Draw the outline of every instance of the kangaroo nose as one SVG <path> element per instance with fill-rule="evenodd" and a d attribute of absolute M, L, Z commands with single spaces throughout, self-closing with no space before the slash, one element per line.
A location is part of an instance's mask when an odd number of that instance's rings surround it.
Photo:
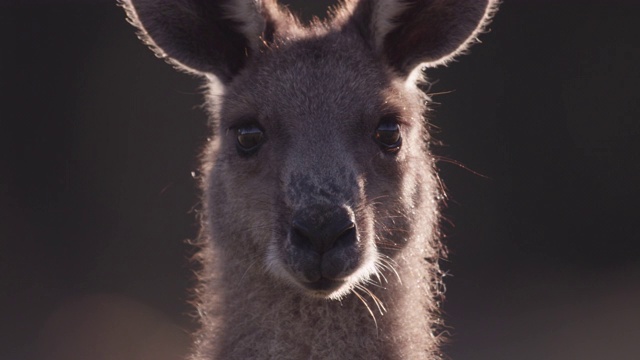
<path fill-rule="evenodd" d="M 323 254 L 331 249 L 342 246 L 349 246 L 355 243 L 357 239 L 356 228 L 351 215 L 346 209 L 339 208 L 331 211 L 315 209 L 309 211 L 301 212 L 294 216 L 292 223 L 291 240 L 292 244 L 301 248 L 311 249 L 319 254 Z"/>

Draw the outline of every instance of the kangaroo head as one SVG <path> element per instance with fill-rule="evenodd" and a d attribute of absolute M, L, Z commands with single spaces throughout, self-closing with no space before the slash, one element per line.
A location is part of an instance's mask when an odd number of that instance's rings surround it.
<path fill-rule="evenodd" d="M 314 297 L 337 299 L 389 268 L 399 252 L 408 248 L 434 257 L 433 233 L 437 210 L 433 163 L 428 151 L 429 136 L 424 119 L 426 96 L 415 86 L 423 67 L 442 65 L 464 50 L 482 28 L 493 7 L 492 0 L 372 0 L 350 1 L 340 5 L 327 20 L 304 26 L 285 9 L 270 0 L 124 0 L 131 21 L 139 28 L 143 39 L 162 57 L 181 69 L 204 77 L 210 85 L 207 99 L 210 106 L 215 134 L 204 156 L 204 194 L 206 231 L 225 255 L 256 266 L 263 273 Z"/>

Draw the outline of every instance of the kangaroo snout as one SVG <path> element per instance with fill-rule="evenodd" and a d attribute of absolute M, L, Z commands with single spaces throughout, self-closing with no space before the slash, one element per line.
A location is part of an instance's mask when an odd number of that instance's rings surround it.
<path fill-rule="evenodd" d="M 330 290 L 338 287 L 343 284 L 347 277 L 355 271 L 360 263 L 362 250 L 358 246 L 358 233 L 353 211 L 349 207 L 337 206 L 323 206 L 318 205 L 306 207 L 294 213 L 289 234 L 290 245 L 294 250 L 289 255 L 295 258 L 289 261 L 297 265 L 291 268 L 297 275 L 303 286 L 312 290 Z"/>
<path fill-rule="evenodd" d="M 325 207 L 315 207 L 295 213 L 292 222 L 290 237 L 292 244 L 301 248 L 310 250 L 322 255 L 334 249 L 334 247 L 346 247 L 355 245 L 357 241 L 357 233 L 352 210 L 339 207 L 333 208 Z"/>

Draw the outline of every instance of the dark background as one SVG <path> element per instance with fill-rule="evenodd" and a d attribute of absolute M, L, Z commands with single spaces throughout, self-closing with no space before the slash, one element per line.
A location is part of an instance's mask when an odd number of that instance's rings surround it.
<path fill-rule="evenodd" d="M 450 343 L 444 351 L 454 359 L 640 359 L 640 240 L 638 204 L 640 200 L 640 78 L 639 3 L 635 1 L 505 1 L 481 44 L 447 68 L 430 70 L 435 104 L 433 122 L 440 128 L 435 136 L 445 144 L 434 149 L 438 155 L 460 162 L 472 172 L 444 160 L 439 166 L 450 195 L 443 225 L 451 256 L 442 264 L 451 276 L 446 276 L 447 298 L 443 308 Z M 48 359 L 176 359 L 187 350 L 187 335 L 194 327 L 187 288 L 193 285 L 191 247 L 186 240 L 195 238 L 197 193 L 191 172 L 197 170 L 196 157 L 207 136 L 199 80 L 173 71 L 138 42 L 122 11 L 109 1 L 2 1 L 0 8 L 0 360 Z M 314 10 L 306 3 L 305 16 L 324 7 L 320 1 Z"/>

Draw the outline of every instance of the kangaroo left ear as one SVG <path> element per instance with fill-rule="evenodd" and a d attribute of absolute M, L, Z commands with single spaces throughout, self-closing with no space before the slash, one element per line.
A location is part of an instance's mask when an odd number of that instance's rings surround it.
<path fill-rule="evenodd" d="M 424 66 L 433 67 L 446 63 L 465 50 L 485 27 L 492 14 L 496 11 L 498 0 L 426 0 L 412 1 L 390 0 L 361 0 L 354 8 L 353 19 L 360 30 L 387 62 L 391 66 L 401 74 L 407 76 L 417 67 Z"/>
<path fill-rule="evenodd" d="M 256 52 L 261 41 L 270 37 L 276 25 L 269 14 L 277 14 L 278 9 L 274 0 L 255 1 L 251 0 L 118 0 L 125 9 L 130 22 L 139 29 L 139 37 L 154 50 L 157 56 L 163 58 L 180 69 L 200 75 L 212 74 L 225 83 L 235 76 L 245 65 L 249 56 Z"/>

